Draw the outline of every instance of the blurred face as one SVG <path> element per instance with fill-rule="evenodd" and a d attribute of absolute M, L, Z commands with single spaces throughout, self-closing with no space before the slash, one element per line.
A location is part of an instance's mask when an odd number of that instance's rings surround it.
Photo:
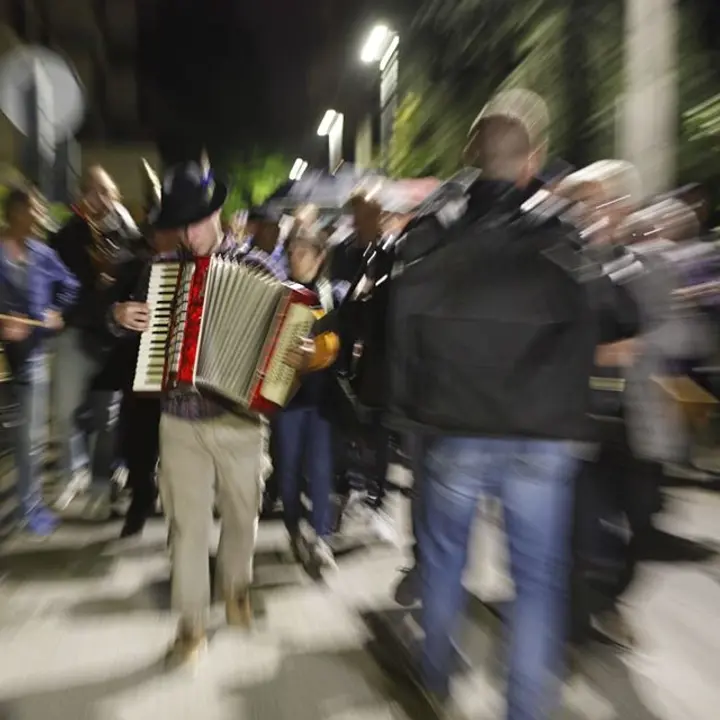
<path fill-rule="evenodd" d="M 174 251 L 178 247 L 179 241 L 179 236 L 177 231 L 157 230 L 152 235 L 152 245 L 155 250 L 155 252 L 160 254 Z"/>
<path fill-rule="evenodd" d="M 295 240 L 290 244 L 288 252 L 291 275 L 296 281 L 303 283 L 308 283 L 313 281 L 317 278 L 326 256 L 326 251 L 319 251 L 318 248 L 307 242 L 302 240 Z"/>
<path fill-rule="evenodd" d="M 155 231 L 155 244 L 157 248 L 161 244 L 171 249 L 181 244 L 189 250 L 194 256 L 201 257 L 207 256 L 213 253 L 222 239 L 220 212 L 218 211 L 209 217 L 195 224 L 183 228 Z"/>
<path fill-rule="evenodd" d="M 7 219 L 10 231 L 14 236 L 19 238 L 29 236 L 37 226 L 41 219 L 40 203 L 32 197 L 28 202 L 19 203 L 14 206 Z"/>
<path fill-rule="evenodd" d="M 381 208 L 376 203 L 363 201 L 354 202 L 353 209 L 354 226 L 362 240 L 369 241 L 373 239 L 380 232 Z"/>
<path fill-rule="evenodd" d="M 277 223 L 265 221 L 259 224 L 254 237 L 254 245 L 260 249 L 267 253 L 272 253 L 276 248 L 279 237 L 280 229 Z"/>
<path fill-rule="evenodd" d="M 105 215 L 120 198 L 118 188 L 110 177 L 106 172 L 98 170 L 93 173 L 89 178 L 87 188 L 83 200 L 89 214 L 94 218 L 99 218 Z"/>

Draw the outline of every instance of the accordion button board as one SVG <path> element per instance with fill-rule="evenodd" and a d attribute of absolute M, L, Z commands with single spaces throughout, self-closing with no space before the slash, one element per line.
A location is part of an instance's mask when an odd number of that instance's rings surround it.
<path fill-rule="evenodd" d="M 278 339 L 277 346 L 267 369 L 261 388 L 260 394 L 267 400 L 281 407 L 287 403 L 295 382 L 297 374 L 285 361 L 287 355 L 300 339 L 308 337 L 315 322 L 315 315 L 307 305 L 301 304 L 291 304 L 288 308 L 284 331 Z"/>

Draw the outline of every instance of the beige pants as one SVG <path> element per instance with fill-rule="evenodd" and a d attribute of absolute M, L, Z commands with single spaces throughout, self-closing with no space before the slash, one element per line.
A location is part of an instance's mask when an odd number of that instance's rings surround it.
<path fill-rule="evenodd" d="M 163 505 L 170 527 L 172 567 L 172 606 L 188 629 L 201 630 L 205 628 L 210 601 L 209 557 L 213 506 L 217 491 L 217 503 L 221 518 L 221 532 L 218 553 L 218 581 L 215 587 L 227 598 L 248 589 L 252 579 L 253 556 L 264 482 L 270 470 L 270 462 L 267 453 L 267 430 L 264 421 L 242 418 L 229 414 L 211 420 L 191 421 L 163 414 L 160 427 L 160 453 L 161 469 L 159 483 Z"/>

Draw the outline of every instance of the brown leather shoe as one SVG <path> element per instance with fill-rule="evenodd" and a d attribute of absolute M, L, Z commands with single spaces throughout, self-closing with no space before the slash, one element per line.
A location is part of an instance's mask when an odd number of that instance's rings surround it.
<path fill-rule="evenodd" d="M 196 666 L 202 659 L 206 653 L 207 649 L 207 639 L 204 632 L 189 632 L 181 628 L 173 644 L 169 649 L 165 658 L 165 666 L 167 670 L 172 670 L 184 666 Z"/>
<path fill-rule="evenodd" d="M 249 592 L 244 592 L 226 600 L 226 619 L 229 626 L 244 629 L 251 629 L 253 622 L 253 616 Z"/>

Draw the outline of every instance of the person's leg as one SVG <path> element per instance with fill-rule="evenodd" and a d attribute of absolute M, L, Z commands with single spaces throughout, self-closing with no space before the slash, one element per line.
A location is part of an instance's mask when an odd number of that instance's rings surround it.
<path fill-rule="evenodd" d="M 496 460 L 492 450 L 494 441 L 447 437 L 430 440 L 425 448 L 423 469 L 425 486 L 422 508 L 422 520 L 417 527 L 420 556 L 422 610 L 422 628 L 425 634 L 422 656 L 422 676 L 425 687 L 431 692 L 441 697 L 447 696 L 454 654 L 452 640 L 464 603 L 465 592 L 462 585 L 462 576 L 466 563 L 471 526 L 476 515 L 477 504 L 487 477 L 494 473 L 493 464 Z"/>
<path fill-rule="evenodd" d="M 408 439 L 408 450 L 413 480 L 411 499 L 411 527 L 414 540 L 412 551 L 414 559 L 417 565 L 419 558 L 418 540 L 417 542 L 419 524 L 422 522 L 423 512 L 422 508 L 423 496 L 423 472 L 424 438 L 419 434 L 415 434 Z"/>
<path fill-rule="evenodd" d="M 147 519 L 152 515 L 157 496 L 155 477 L 159 448 L 160 400 L 153 398 L 146 398 L 128 392 L 124 402 L 126 426 L 124 449 L 128 470 L 128 484 L 131 494 L 131 502 L 121 534 L 123 538 L 141 533 Z"/>
<path fill-rule="evenodd" d="M 334 524 L 333 519 L 332 490 L 334 476 L 332 427 L 329 420 L 324 417 L 318 408 L 310 408 L 308 416 L 304 463 L 305 474 L 308 479 L 308 489 L 312 505 L 312 527 L 316 536 L 310 550 L 310 560 L 315 571 L 336 568 L 334 555 L 329 543 Z"/>
<path fill-rule="evenodd" d="M 108 489 L 112 478 L 117 458 L 118 438 L 118 426 L 122 393 L 111 391 L 93 391 L 91 395 L 93 418 L 93 431 L 90 441 L 90 450 L 92 461 L 92 473 L 93 485 L 100 490 Z"/>
<path fill-rule="evenodd" d="M 85 401 L 89 385 L 96 370 L 94 361 L 81 349 L 79 331 L 69 327 L 57 337 L 53 370 L 52 389 L 52 419 L 54 427 L 54 433 L 59 445 L 58 475 L 63 489 L 57 502 L 58 507 L 65 508 L 82 488 L 82 482 L 78 474 L 85 457 L 79 457 L 80 447 L 78 440 L 80 432 L 76 422 L 78 413 Z"/>
<path fill-rule="evenodd" d="M 402 576 L 395 589 L 394 596 L 396 602 L 403 607 L 410 607 L 419 600 L 420 592 L 419 552 L 418 533 L 422 518 L 423 470 L 423 439 L 421 435 L 417 434 L 407 437 L 407 451 L 413 476 L 413 483 L 410 497 L 411 523 L 411 529 L 414 541 L 412 546 L 413 564 L 401 569 Z"/>
<path fill-rule="evenodd" d="M 229 414 L 211 422 L 205 431 L 208 445 L 212 450 L 218 481 L 218 503 L 221 516 L 221 533 L 218 551 L 218 584 L 225 598 L 228 624 L 247 628 L 252 622 L 249 591 L 253 575 L 253 560 L 259 516 L 265 479 L 271 470 L 267 449 L 267 427 L 264 421 L 240 417 Z"/>
<path fill-rule="evenodd" d="M 317 408 L 311 408 L 307 416 L 307 424 L 305 466 L 309 484 L 310 497 L 312 504 L 312 527 L 318 538 L 326 539 L 332 534 L 332 516 L 331 497 L 334 473 L 332 428 L 329 420 L 322 416 Z"/>
<path fill-rule="evenodd" d="M 179 643 L 175 649 L 179 660 L 189 659 L 204 636 L 210 602 L 210 582 L 208 561 L 215 473 L 214 462 L 203 436 L 204 423 L 186 420 L 163 414 L 160 425 L 160 441 L 162 472 L 160 477 L 164 506 L 171 532 L 172 608 L 180 617 Z"/>
<path fill-rule="evenodd" d="M 307 437 L 307 411 L 302 408 L 287 408 L 275 417 L 273 425 L 274 444 L 273 472 L 283 502 L 283 516 L 286 528 L 293 543 L 297 536 L 302 515 L 302 508 L 300 484 L 302 471 L 303 440 Z"/>
<path fill-rule="evenodd" d="M 577 473 L 574 497 L 574 518 L 572 538 L 572 550 L 573 562 L 570 591 L 570 629 L 569 638 L 575 647 L 582 647 L 589 640 L 592 615 L 603 605 L 598 596 L 599 590 L 593 574 L 596 570 L 596 559 L 601 542 L 600 521 L 600 508 L 604 506 L 602 499 L 603 490 L 602 483 L 604 479 L 598 461 L 582 461 Z"/>
<path fill-rule="evenodd" d="M 47 360 L 43 355 L 28 360 L 24 382 L 13 383 L 14 394 L 20 411 L 20 421 L 17 430 L 15 453 L 17 473 L 17 488 L 20 512 L 25 526 L 30 532 L 41 535 L 47 535 L 55 529 L 58 521 L 45 509 L 42 494 L 42 481 L 44 465 L 44 455 L 47 439 L 49 380 Z"/>
<path fill-rule="evenodd" d="M 573 480 L 578 464 L 569 443 L 538 441 L 516 441 L 514 445 L 511 469 L 502 477 L 501 490 L 505 512 L 506 533 L 509 541 L 511 570 L 516 590 L 516 598 L 512 608 L 507 697 L 509 720 L 544 720 L 550 717 L 558 702 L 560 685 L 557 677 L 561 671 L 570 560 L 570 537 L 572 522 Z"/>
<path fill-rule="evenodd" d="M 373 458 L 368 485 L 368 499 L 372 509 L 379 510 L 383 508 L 387 487 L 387 477 L 390 459 L 390 435 L 388 430 L 384 428 L 379 417 L 375 417 L 369 435 Z"/>
<path fill-rule="evenodd" d="M 274 427 L 276 421 L 274 418 L 270 423 L 270 431 L 268 443 L 269 454 L 273 465 L 273 470 L 268 478 L 265 486 L 263 502 L 263 511 L 268 513 L 272 512 L 281 496 L 280 483 L 275 471 L 277 460 L 276 460 L 278 453 L 276 441 L 276 435 Z"/>

